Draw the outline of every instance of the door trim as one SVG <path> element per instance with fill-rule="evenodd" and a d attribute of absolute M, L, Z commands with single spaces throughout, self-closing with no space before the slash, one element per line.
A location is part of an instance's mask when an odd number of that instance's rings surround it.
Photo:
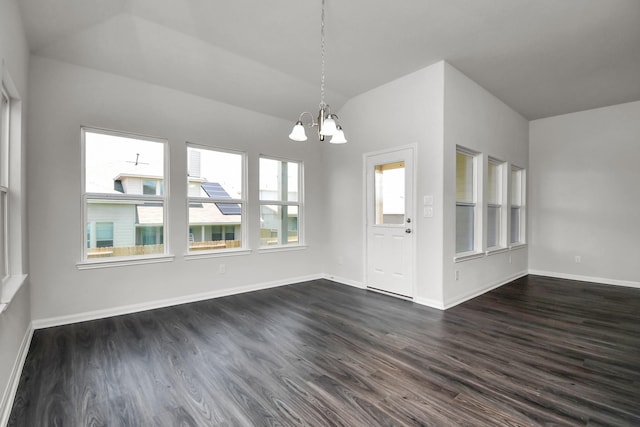
<path fill-rule="evenodd" d="M 417 277 L 416 279 L 417 267 L 416 263 L 417 257 L 417 235 L 419 230 L 417 212 L 417 203 L 418 165 L 417 161 L 418 143 L 411 143 L 404 145 L 396 146 L 374 151 L 363 153 L 362 158 L 362 217 L 366 220 L 362 222 L 363 277 L 363 284 L 365 289 L 402 299 L 409 300 L 415 300 L 417 293 Z M 413 199 L 411 217 L 413 221 L 412 229 L 414 234 L 412 251 L 413 255 L 411 276 L 412 284 L 411 282 L 412 295 L 407 297 L 372 288 L 368 286 L 368 252 L 367 248 L 368 240 L 367 224 L 368 219 L 367 204 L 367 161 L 369 157 L 397 152 L 403 150 L 411 150 L 413 162 L 413 188 L 412 195 Z"/>

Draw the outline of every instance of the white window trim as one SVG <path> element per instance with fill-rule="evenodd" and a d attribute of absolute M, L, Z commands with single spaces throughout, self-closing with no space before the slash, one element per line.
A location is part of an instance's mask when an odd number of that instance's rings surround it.
<path fill-rule="evenodd" d="M 294 206 L 298 206 L 298 243 L 281 244 L 266 246 L 259 245 L 258 252 L 262 253 L 266 252 L 285 251 L 295 249 L 302 249 L 306 248 L 304 228 L 304 187 L 304 162 L 300 160 L 272 156 L 260 154 L 259 159 L 266 159 L 298 164 L 298 202 L 289 202 L 270 200 L 266 200 L 260 199 L 258 190 L 258 220 L 260 217 L 260 210 L 263 205 Z M 260 174 L 259 165 L 258 167 L 258 175 Z M 258 225 L 258 231 L 262 228 Z"/>
<path fill-rule="evenodd" d="M 6 132 L 0 133 L 0 199 L 4 198 L 4 203 L 0 202 L 3 221 L 0 225 L 3 238 L 0 244 L 1 261 L 0 268 L 5 271 L 0 271 L 0 284 L 3 284 L 9 280 L 11 275 L 10 262 L 10 249 L 8 233 L 10 228 L 8 215 L 9 213 L 9 178 L 11 166 L 9 160 L 11 140 L 10 136 L 11 130 L 11 121 L 12 115 L 11 110 L 12 102 L 3 82 L 0 85 L 0 105 L 6 99 L 6 115 L 0 116 L 0 131 L 2 131 L 2 127 L 6 125 Z"/>
<path fill-rule="evenodd" d="M 7 146 L 7 152 L 4 157 L 7 163 L 5 170 L 7 174 L 7 184 L 6 188 L 7 200 L 6 209 L 5 238 L 7 245 L 5 252 L 6 260 L 7 275 L 0 283 L 0 313 L 5 311 L 17 293 L 26 281 L 28 276 L 23 269 L 23 231 L 24 225 L 23 220 L 24 214 L 22 168 L 23 164 L 22 151 L 22 102 L 17 89 L 7 70 L 4 59 L 2 59 L 0 70 L 0 87 L 9 101 L 9 128 Z"/>
<path fill-rule="evenodd" d="M 485 250 L 486 254 L 500 253 L 508 248 L 507 241 L 508 239 L 506 225 L 507 225 L 506 216 L 506 209 L 504 209 L 507 203 L 507 195 L 505 189 L 507 186 L 506 162 L 489 156 L 487 162 L 486 175 L 487 173 L 487 193 L 489 180 L 488 174 L 489 172 L 489 164 L 492 164 L 498 168 L 499 175 L 498 188 L 498 197 L 499 203 L 489 203 L 489 196 L 486 197 L 487 202 L 486 206 L 487 212 L 487 222 L 489 218 L 488 211 L 489 207 L 495 207 L 499 208 L 499 223 L 497 243 L 495 246 L 488 246 L 488 242 Z M 488 240 L 488 224 L 486 235 Z"/>
<path fill-rule="evenodd" d="M 88 126 L 81 126 L 81 222 L 81 260 L 75 264 L 79 270 L 106 267 L 112 267 L 172 261 L 174 257 L 169 251 L 170 246 L 169 213 L 168 205 L 169 201 L 169 173 L 170 169 L 169 158 L 169 144 L 167 139 L 145 135 L 137 134 L 133 132 L 120 131 Z M 110 193 L 87 193 L 85 188 L 86 182 L 86 157 L 85 136 L 87 132 L 97 133 L 127 138 L 133 138 L 155 142 L 163 144 L 163 156 L 164 162 L 163 166 L 164 194 L 160 196 L 148 195 L 138 195 L 126 194 L 118 195 Z M 141 255 L 129 257 L 99 258 L 91 259 L 87 257 L 88 251 L 86 246 L 87 228 L 87 212 L 88 200 L 124 200 L 154 202 L 162 202 L 163 208 L 163 246 L 164 252 L 160 254 Z"/>
<path fill-rule="evenodd" d="M 485 184 L 483 179 L 484 169 L 482 166 L 482 154 L 478 152 L 471 150 L 461 146 L 456 146 L 456 154 L 459 153 L 472 157 L 473 161 L 473 176 L 474 184 L 472 190 L 473 193 L 472 198 L 473 202 L 459 202 L 454 194 L 455 206 L 473 206 L 474 210 L 474 226 L 473 247 L 472 251 L 456 252 L 454 258 L 456 262 L 480 257 L 484 255 L 482 249 L 483 225 L 484 215 L 479 207 L 483 205 L 483 192 L 479 191 Z M 458 236 L 454 233 L 456 240 Z"/>
<path fill-rule="evenodd" d="M 242 178 L 241 193 L 242 197 L 239 199 L 220 199 L 201 197 L 189 197 L 189 182 L 187 173 L 186 186 L 187 202 L 186 209 L 187 227 L 185 236 L 187 237 L 185 245 L 184 254 L 184 259 L 191 259 L 212 258 L 222 256 L 230 256 L 247 254 L 251 252 L 248 241 L 247 201 L 248 189 L 248 157 L 247 152 L 227 149 L 215 146 L 210 146 L 187 142 L 186 145 L 186 153 L 191 148 L 241 155 L 241 180 Z M 241 205 L 241 238 L 242 246 L 239 248 L 230 248 L 206 250 L 190 251 L 188 237 L 190 224 L 189 223 L 189 206 L 191 202 L 198 203 L 235 203 Z M 189 157 L 187 153 L 186 169 L 188 172 Z"/>
<path fill-rule="evenodd" d="M 527 216 L 526 207 L 526 199 L 527 195 L 526 190 L 526 169 L 515 165 L 511 164 L 509 170 L 509 216 L 508 241 L 507 241 L 509 248 L 516 248 L 519 246 L 523 246 L 527 244 L 526 233 L 526 220 Z M 511 242 L 511 209 L 515 207 L 520 208 L 519 217 L 519 234 L 517 242 Z M 516 171 L 520 173 L 520 205 L 513 204 L 512 195 L 512 189 L 513 183 L 511 178 L 512 176 L 512 172 L 516 172 Z"/>

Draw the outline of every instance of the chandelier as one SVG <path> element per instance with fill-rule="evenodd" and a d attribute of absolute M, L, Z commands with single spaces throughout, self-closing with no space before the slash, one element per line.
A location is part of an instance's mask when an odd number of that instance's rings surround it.
<path fill-rule="evenodd" d="M 331 138 L 329 142 L 335 144 L 340 144 L 348 142 L 341 127 L 337 122 L 338 118 L 336 115 L 331 113 L 330 106 L 325 103 L 325 5 L 325 0 L 322 0 L 321 25 L 320 29 L 321 43 L 321 70 L 320 101 L 318 117 L 315 122 L 312 113 L 306 111 L 301 113 L 289 136 L 292 141 L 306 141 L 307 137 L 304 129 L 303 118 L 310 117 L 310 122 L 305 125 L 308 127 L 317 127 L 319 140 L 324 141 L 326 137 L 330 136 Z"/>

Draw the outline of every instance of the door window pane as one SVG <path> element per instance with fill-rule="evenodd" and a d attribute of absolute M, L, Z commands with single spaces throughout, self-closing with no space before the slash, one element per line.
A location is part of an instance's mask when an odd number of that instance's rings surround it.
<path fill-rule="evenodd" d="M 405 224 L 405 165 L 403 161 L 380 165 L 376 165 L 374 171 L 375 181 L 374 183 L 375 225 Z"/>

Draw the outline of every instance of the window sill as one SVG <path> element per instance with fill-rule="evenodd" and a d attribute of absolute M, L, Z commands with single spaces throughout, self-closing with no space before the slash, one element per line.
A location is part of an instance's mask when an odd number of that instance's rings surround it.
<path fill-rule="evenodd" d="M 510 248 L 504 247 L 495 247 L 497 248 L 492 248 L 487 250 L 486 252 L 486 256 L 489 256 L 498 254 L 502 253 L 507 252 L 511 249 Z"/>
<path fill-rule="evenodd" d="M 26 281 L 28 275 L 24 274 L 18 275 L 13 275 L 9 277 L 0 289 L 0 314 L 6 310 L 16 294 Z"/>
<path fill-rule="evenodd" d="M 485 256 L 485 252 L 470 252 L 472 253 L 466 252 L 468 253 L 463 253 L 454 257 L 454 262 L 456 263 L 470 260 L 475 259 L 481 258 Z"/>
<path fill-rule="evenodd" d="M 527 247 L 527 244 L 525 243 L 513 243 L 509 248 L 509 250 L 513 251 L 514 250 L 523 249 Z"/>
<path fill-rule="evenodd" d="M 258 250 L 258 253 L 285 252 L 290 251 L 304 250 L 308 247 L 305 245 L 278 245 L 280 246 L 267 247 L 263 247 Z"/>
<path fill-rule="evenodd" d="M 110 260 L 95 260 L 83 261 L 76 264 L 77 270 L 83 270 L 105 268 L 127 266 L 147 264 L 169 262 L 174 261 L 175 257 L 174 255 L 161 255 L 159 256 L 153 256 L 141 258 L 122 258 Z"/>
<path fill-rule="evenodd" d="M 184 255 L 184 260 L 193 260 L 202 259 L 224 257 L 237 256 L 248 255 L 253 251 L 246 249 L 240 249 L 238 250 L 214 251 L 193 252 Z"/>

